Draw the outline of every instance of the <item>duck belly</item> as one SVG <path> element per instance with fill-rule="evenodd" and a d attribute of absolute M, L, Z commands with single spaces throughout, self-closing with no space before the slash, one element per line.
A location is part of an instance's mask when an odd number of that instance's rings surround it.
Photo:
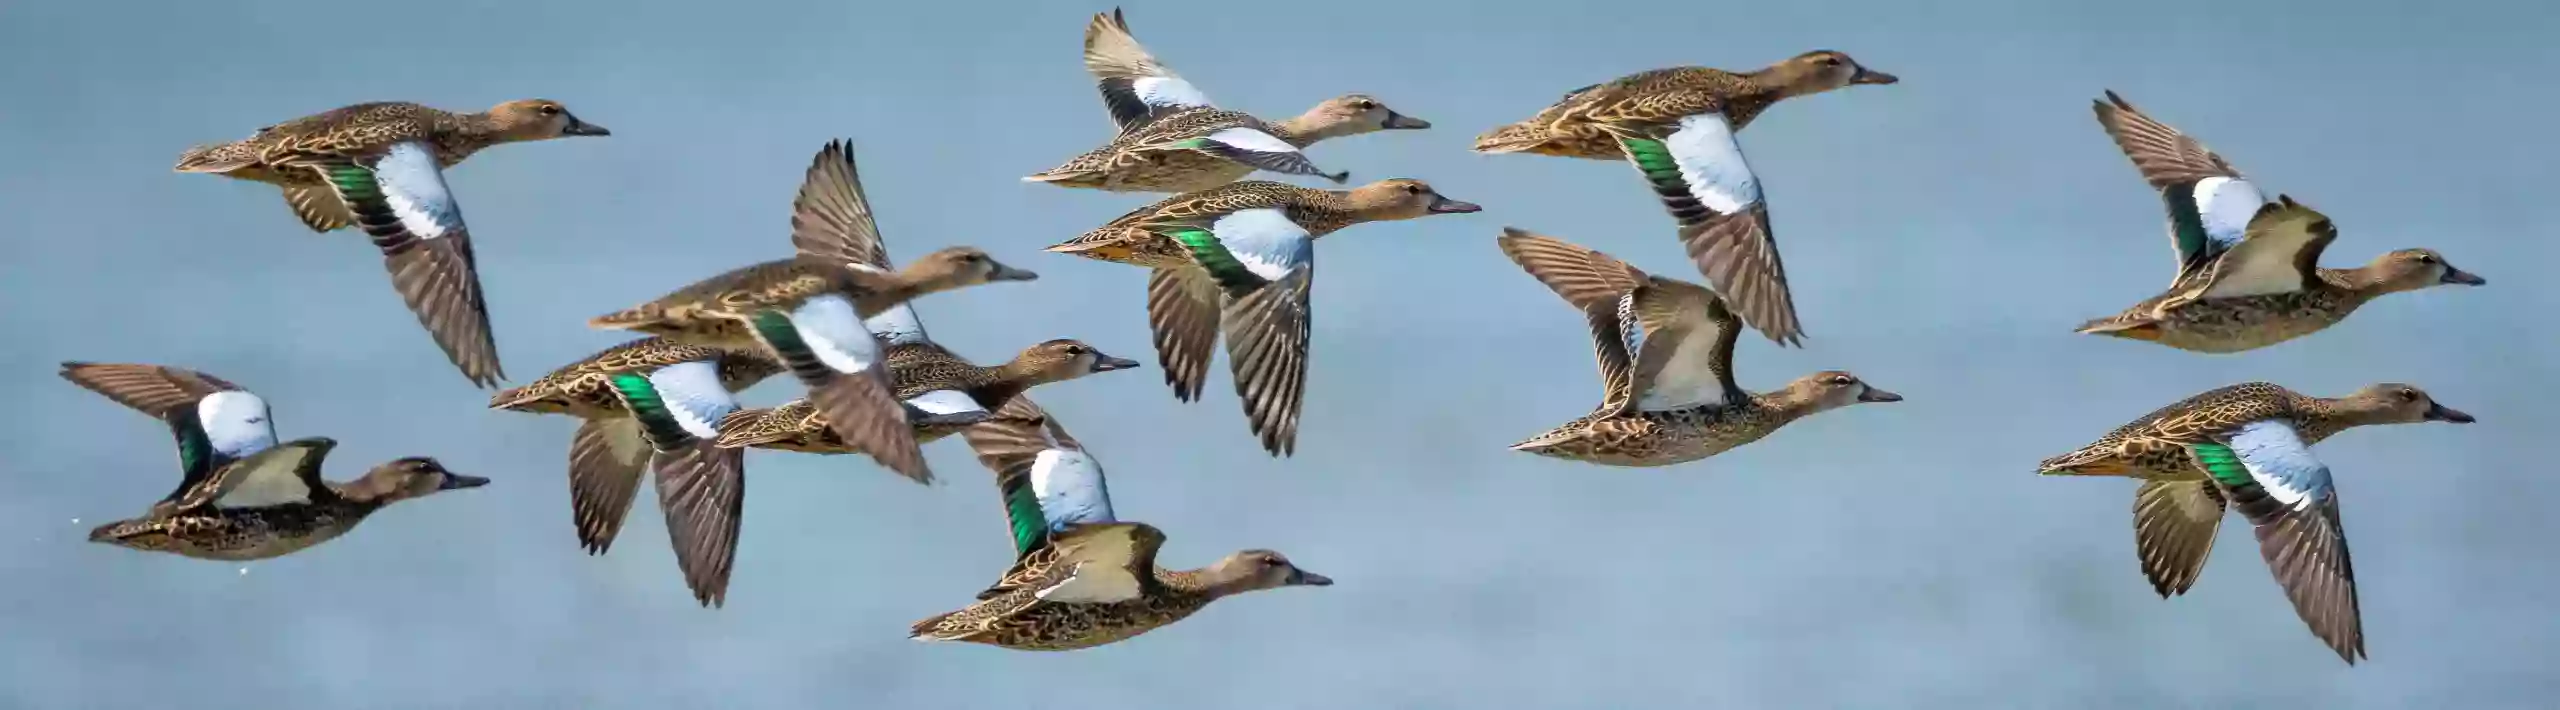
<path fill-rule="evenodd" d="M 2262 348 L 2320 331 L 2343 320 L 2349 309 L 2335 299 L 2304 293 L 2283 294 L 2197 301 L 2172 310 L 2162 315 L 2150 340 L 2178 349 L 2217 354 L 2233 353 Z"/>

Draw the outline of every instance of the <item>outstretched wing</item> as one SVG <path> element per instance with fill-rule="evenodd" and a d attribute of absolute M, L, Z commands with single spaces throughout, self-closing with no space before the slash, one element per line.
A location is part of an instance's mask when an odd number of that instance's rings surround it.
<path fill-rule="evenodd" d="M 848 141 L 839 139 L 831 141 L 815 156 L 793 205 L 792 240 L 798 255 L 840 266 L 861 265 L 884 271 L 890 268 L 887 253 L 860 181 L 853 151 Z"/>
<path fill-rule="evenodd" d="M 2335 225 L 2325 215 L 2297 203 L 2288 196 L 2279 196 L 2278 202 L 2263 204 L 2250 221 L 2246 238 L 2212 263 L 2206 279 L 2190 291 L 2191 298 L 2208 299 L 2277 294 L 2306 290 L 2319 283 L 2318 258 L 2337 235 Z"/>
<path fill-rule="evenodd" d="M 2171 243 L 2179 264 L 2179 280 L 2199 271 L 2214 258 L 2240 242 L 2247 224 L 2265 199 L 2262 193 L 2229 163 L 2195 139 L 2145 114 L 2110 90 L 2102 101 L 2092 102 L 2097 121 L 2150 185 L 2161 192 L 2169 217 Z"/>
<path fill-rule="evenodd" d="M 277 441 L 269 405 L 261 397 L 225 380 L 192 370 L 154 365 L 65 362 L 59 374 L 68 381 L 164 421 L 170 427 L 179 456 L 183 480 L 163 500 L 163 505 L 174 505 L 189 492 L 200 488 L 217 469 L 275 446 Z"/>
<path fill-rule="evenodd" d="M 1633 356 L 1632 383 L 1638 409 L 1660 411 L 1735 404 L 1748 399 L 1734 380 L 1732 358 L 1742 324 L 1714 292 L 1693 284 L 1657 277 L 1621 297 L 1617 306 L 1622 333 Z"/>
<path fill-rule="evenodd" d="M 1762 186 L 1743 154 L 1732 126 L 1720 112 L 1684 116 L 1675 122 L 1641 129 L 1621 129 L 1620 144 L 1625 154 L 1653 188 L 1679 226 L 1678 234 L 1694 263 L 1743 320 L 1779 344 L 1800 345 L 1801 331 L 1783 266 L 1770 226 Z"/>
<path fill-rule="evenodd" d="M 2138 558 L 2146 577 L 2163 598 L 2186 593 L 2194 583 L 2211 552 L 2226 505 L 2218 488 L 2209 481 L 2173 480 L 2145 480 L 2137 490 L 2133 511 Z"/>
<path fill-rule="evenodd" d="M 1025 557 L 1048 545 L 1050 536 L 1073 525 L 1116 522 L 1101 464 L 1029 398 L 1016 395 L 992 417 L 963 431 L 963 435 L 983 465 L 994 471 L 1018 557 Z"/>
<path fill-rule="evenodd" d="M 381 251 L 394 286 L 437 344 L 476 386 L 493 386 L 504 378 L 492 336 L 468 230 L 457 202 L 446 184 L 432 148 L 421 141 L 391 144 L 381 155 L 368 159 L 329 157 L 306 164 L 319 172 Z"/>
<path fill-rule="evenodd" d="M 2350 552 L 2343 533 L 2335 490 L 2329 468 L 2315 458 L 2294 427 L 2283 420 L 2263 420 L 2241 425 L 2220 443 L 2190 446 L 2191 454 L 2237 509 L 2252 522 L 2267 564 L 2307 626 L 2351 665 L 2365 654 Z"/>
<path fill-rule="evenodd" d="M 1140 523 L 1110 523 L 1077 526 L 1058 536 L 1054 542 L 1059 558 L 1042 586 L 1033 592 L 1033 598 L 1054 603 L 1115 603 L 1138 599 L 1156 582 L 1154 558 L 1165 538 L 1159 529 Z"/>
<path fill-rule="evenodd" d="M 1211 107 L 1213 103 L 1198 89 L 1152 57 L 1131 34 L 1119 9 L 1115 8 L 1111 14 L 1096 14 L 1086 29 L 1084 44 L 1084 65 L 1096 79 L 1106 105 L 1116 124 L 1125 132 L 1157 115 L 1198 107 Z"/>
<path fill-rule="evenodd" d="M 321 477 L 322 462 L 336 443 L 328 438 L 306 438 L 280 444 L 221 466 L 195 486 L 182 492 L 164 506 L 168 512 L 196 511 L 209 506 L 225 508 L 250 508 L 331 501 L 337 496 Z"/>

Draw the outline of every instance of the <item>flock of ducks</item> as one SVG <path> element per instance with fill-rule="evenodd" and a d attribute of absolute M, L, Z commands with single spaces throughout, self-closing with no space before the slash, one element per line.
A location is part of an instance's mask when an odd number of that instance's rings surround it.
<path fill-rule="evenodd" d="M 1040 341 L 1001 365 L 977 366 L 933 342 L 911 305 L 928 294 L 1038 277 L 969 246 L 946 248 L 895 266 L 874 223 L 849 144 L 834 141 L 817 153 L 792 207 L 792 254 L 716 274 L 589 323 L 643 335 L 491 397 L 490 408 L 579 418 L 569 449 L 570 512 L 582 547 L 606 553 L 650 470 L 685 582 L 704 606 L 723 604 L 738 544 L 745 449 L 864 455 L 912 481 L 934 481 L 919 446 L 957 433 L 995 473 L 1016 560 L 969 606 L 914 623 L 912 636 L 1035 650 L 1077 649 L 1119 641 L 1185 618 L 1216 599 L 1252 590 L 1331 584 L 1272 550 L 1243 550 L 1195 571 L 1158 567 L 1162 530 L 1116 517 L 1099 462 L 1028 396 L 1029 389 L 1141 365 L 1072 338 Z M 1768 393 L 1741 387 L 1732 360 L 1745 327 L 1783 346 L 1803 338 L 1761 186 L 1736 136 L 1781 100 L 1899 80 L 1834 51 L 1812 51 L 1749 73 L 1690 66 L 1647 71 L 1576 89 L 1527 119 L 1481 134 L 1474 151 L 1628 161 L 1672 217 L 1678 238 L 1709 286 L 1658 276 L 1569 241 L 1506 227 L 1495 241 L 1503 253 L 1585 318 L 1600 366 L 1602 402 L 1591 412 L 1513 446 L 1519 452 L 1612 466 L 1668 466 L 1717 455 L 1826 409 L 1903 399 L 1843 371 L 1814 372 Z M 1364 94 L 1348 94 L 1276 123 L 1220 106 L 1144 50 L 1116 9 L 1087 25 L 1084 60 L 1119 131 L 1105 144 L 1025 181 L 1114 192 L 1175 193 L 1047 250 L 1148 269 L 1146 308 L 1163 377 L 1179 401 L 1200 399 L 1220 339 L 1252 434 L 1272 456 L 1294 453 L 1306 376 L 1315 241 L 1354 225 L 1479 211 L 1414 179 L 1389 179 L 1341 191 L 1241 179 L 1258 170 L 1345 183 L 1302 152 L 1326 138 L 1431 127 Z M 2139 478 L 2133 511 L 2140 568 L 2164 598 L 2190 589 L 2229 507 L 2253 524 L 2266 561 L 2307 626 L 2351 665 L 2364 654 L 2358 601 L 2331 474 L 2308 447 L 2354 425 L 2473 420 L 2411 385 L 2379 384 L 2335 400 L 2252 382 L 2206 392 L 2157 410 L 2040 466 L 2041 473 Z M 478 387 L 505 379 L 476 275 L 470 232 L 444 170 L 500 143 L 610 134 L 555 102 L 536 98 L 463 115 L 409 103 L 365 103 L 266 127 L 240 141 L 187 150 L 175 168 L 273 184 L 309 229 L 359 228 L 380 248 L 393 284 L 449 360 Z M 2318 266 L 2336 226 L 2288 195 L 2273 199 L 2214 152 L 2110 92 L 2094 105 L 2097 121 L 2165 202 L 2176 270 L 2166 291 L 2078 330 L 2211 354 L 2252 350 L 2329 328 L 2376 296 L 2444 284 L 2484 284 L 2428 249 L 2395 250 L 2351 270 Z M 392 502 L 487 484 L 422 456 L 391 460 L 346 483 L 320 476 L 332 439 L 278 440 L 264 399 L 214 375 L 158 365 L 71 362 L 63 378 L 168 423 L 178 444 L 182 484 L 141 517 L 95 528 L 91 541 L 220 561 L 271 558 L 334 539 Z M 807 396 L 766 410 L 743 408 L 733 394 L 787 371 Z"/>

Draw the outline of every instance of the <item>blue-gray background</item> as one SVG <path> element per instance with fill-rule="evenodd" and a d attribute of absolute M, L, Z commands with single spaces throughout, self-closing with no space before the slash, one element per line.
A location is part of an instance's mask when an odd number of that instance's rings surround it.
<path fill-rule="evenodd" d="M 1139 270 L 1038 252 L 1147 200 L 1015 182 L 1105 140 L 1108 127 L 1076 52 L 1091 6 L 1054 3 L 328 3 L 13 2 L 0 7 L 1 326 L 0 531 L 0 705 L 31 708 L 120 707 L 191 697 L 203 707 L 1861 707 L 2528 707 L 2560 695 L 2549 434 L 2559 342 L 2548 328 L 2554 189 L 2547 3 L 1620 3 L 1590 8 L 1319 1 L 1238 9 L 1158 2 L 1130 9 L 1141 40 L 1223 103 L 1276 118 L 1343 91 L 1366 91 L 1438 127 L 1324 143 L 1312 157 L 1359 180 L 1412 175 L 1487 208 L 1481 214 L 1359 227 L 1326 241 L 1301 454 L 1273 461 L 1254 449 L 1220 369 L 1204 404 L 1169 398 L 1146 341 Z M 956 441 L 931 449 L 944 485 L 921 489 L 856 458 L 756 454 L 730 607 L 694 608 L 645 499 L 611 556 L 581 555 L 565 516 L 565 418 L 487 412 L 404 311 L 359 235 L 306 233 L 268 187 L 167 171 L 180 149 L 349 102 L 398 99 L 467 111 L 527 95 L 559 99 L 615 136 L 498 148 L 452 173 L 476 233 L 496 331 L 515 384 L 621 339 L 582 322 L 722 268 L 787 254 L 786 206 L 810 156 L 829 137 L 853 137 L 894 256 L 975 243 L 1045 278 L 925 300 L 934 336 L 982 361 L 1048 337 L 1080 337 L 1149 368 L 1051 387 L 1038 396 L 1111 466 L 1120 512 L 1168 529 L 1167 562 L 1197 565 L 1239 547 L 1276 547 L 1340 584 L 1251 595 L 1130 643 L 1062 656 L 905 641 L 909 621 L 967 602 L 1009 559 L 989 479 Z M 1492 247 L 1501 225 L 1551 232 L 1693 280 L 1653 199 L 1624 165 L 1466 152 L 1477 131 L 1526 116 L 1568 89 L 1645 68 L 1693 63 L 1744 70 L 1822 46 L 1906 78 L 1783 105 L 1747 132 L 1812 337 L 1801 351 L 1745 340 L 1740 380 L 1762 390 L 1817 368 L 1848 368 L 1909 400 L 1824 414 L 1722 458 L 1665 470 L 1610 469 L 1537 459 L 1503 447 L 1591 407 L 1597 388 L 1580 321 Z M 2334 395 L 2375 380 L 2414 381 L 2482 421 L 2359 430 L 2322 447 L 2346 492 L 2373 661 L 2349 670 L 2296 622 L 2237 522 L 2193 594 L 2164 603 L 2143 583 L 2130 552 L 2128 481 L 2036 478 L 2032 464 L 2192 391 L 2252 378 Z M 2349 266 L 2393 247 L 2432 246 L 2494 285 L 2387 297 L 2334 330 L 2258 352 L 2214 358 L 2068 332 L 2157 290 L 2170 269 L 2156 201 L 2090 119 L 2088 102 L 2108 87 L 2211 143 L 2265 184 L 2329 212 L 2346 228 L 2327 263 Z M 430 454 L 496 484 L 389 510 L 343 541 L 248 569 L 82 543 L 87 527 L 144 508 L 175 475 L 157 425 L 53 377 L 61 359 L 158 362 L 207 369 L 273 400 L 284 435 L 337 437 L 336 476 L 403 454 Z M 780 380 L 747 395 L 768 406 L 795 391 Z"/>

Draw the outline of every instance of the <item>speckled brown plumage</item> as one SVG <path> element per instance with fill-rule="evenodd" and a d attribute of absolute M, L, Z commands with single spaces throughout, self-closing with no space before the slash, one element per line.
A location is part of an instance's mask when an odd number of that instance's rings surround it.
<path fill-rule="evenodd" d="M 1155 562 L 1166 535 L 1151 525 L 1114 519 L 1099 463 L 1070 435 L 1027 397 L 1017 397 L 994 416 L 965 433 L 981 461 L 994 472 L 1017 548 L 1016 562 L 969 606 L 914 623 L 910 637 L 920 640 L 972 642 L 1019 650 L 1056 651 L 1088 648 L 1131 638 L 1182 620 L 1219 598 L 1280 587 L 1331 585 L 1331 579 L 1300 569 L 1279 553 L 1267 550 L 1242 550 L 1197 570 L 1167 570 Z M 1049 496 L 1076 501 L 1051 518 Z M 1049 596 L 1074 582 L 1083 587 L 1064 596 Z"/>
<path fill-rule="evenodd" d="M 1059 339 L 1032 346 L 1005 363 L 991 367 L 975 365 L 929 340 L 896 345 L 887 350 L 887 361 L 896 396 L 902 401 L 936 391 L 961 391 L 987 412 L 999 411 L 1014 398 L 1031 388 L 1099 372 L 1136 367 L 1138 363 L 1106 355 L 1079 341 Z M 769 409 L 746 409 L 732 414 L 720 424 L 719 444 L 724 447 L 749 447 L 821 454 L 864 453 L 832 432 L 825 415 L 804 398 Z M 976 421 L 937 423 L 916 422 L 913 428 L 919 444 L 939 440 L 966 428 Z"/>
<path fill-rule="evenodd" d="M 1200 191 L 1180 194 L 1130 212 L 1080 236 L 1048 248 L 1052 252 L 1072 254 L 1086 258 L 1153 268 L 1174 267 L 1192 268 L 1192 257 L 1178 240 L 1159 231 L 1164 225 L 1207 220 L 1246 209 L 1277 208 L 1316 238 L 1364 221 L 1345 191 L 1321 190 L 1268 181 L 1237 181 Z"/>
<path fill-rule="evenodd" d="M 195 147 L 185 152 L 174 167 L 179 172 L 205 172 L 281 186 L 295 215 L 316 232 L 349 226 L 355 218 L 328 187 L 322 174 L 307 167 L 317 161 L 368 157 L 400 141 L 422 141 L 432 148 L 439 167 L 452 167 L 483 149 L 502 143 L 570 136 L 604 136 L 610 132 L 580 120 L 556 102 L 540 99 L 511 101 L 480 113 L 449 112 L 409 102 L 378 102 L 355 104 L 269 126 L 240 141 Z"/>
<path fill-rule="evenodd" d="M 2216 479 L 2205 470 L 2198 447 L 2218 448 L 2227 457 L 2235 434 L 2254 422 L 2282 422 L 2305 448 L 2355 426 L 2426 421 L 2471 422 L 2470 415 L 2446 408 L 2413 386 L 2390 383 L 2371 385 L 2343 398 L 2313 398 L 2270 383 L 2250 382 L 2213 389 L 2148 413 L 2080 449 L 2043 461 L 2040 474 L 2125 476 L 2142 479 L 2132 506 L 2137 558 L 2145 576 L 2162 598 L 2187 593 L 2211 553 L 2219 522 L 2227 509 L 2238 509 L 2253 522 L 2263 555 L 2308 625 L 2352 664 L 2363 650 L 2351 576 L 2333 490 L 2317 504 L 2288 505 L 2274 502 L 2266 479 L 2254 467 L 2240 484 Z M 2324 468 L 2316 485 L 2328 487 Z"/>
<path fill-rule="evenodd" d="M 323 480 L 319 471 L 334 441 L 326 438 L 309 438 L 288 442 L 230 463 L 167 500 L 146 516 L 99 525 L 89 535 L 90 542 L 211 560 L 240 561 L 272 558 L 303 550 L 342 536 L 389 504 L 448 490 L 486 485 L 488 479 L 451 474 L 432 458 L 412 457 L 381 464 L 359 479 L 338 484 Z M 249 476 L 286 475 L 299 477 L 307 493 L 303 501 L 236 507 L 221 504 L 225 490 Z"/>
<path fill-rule="evenodd" d="M 1857 84 L 1889 84 L 1898 80 L 1891 75 L 1865 70 L 1839 51 L 1815 50 L 1753 72 L 1743 73 L 1693 66 L 1648 70 L 1571 91 L 1527 120 L 1493 129 L 1477 137 L 1473 150 L 1485 153 L 1522 153 L 1603 160 L 1624 159 L 1618 138 L 1630 127 L 1661 124 L 1706 112 L 1721 112 L 1736 133 L 1776 102 Z"/>
<path fill-rule="evenodd" d="M 1070 187 L 1133 192 L 1187 192 L 1209 189 L 1238 180 L 1259 168 L 1200 147 L 1199 142 L 1217 131 L 1239 128 L 1261 132 L 1300 148 L 1314 142 L 1244 113 L 1212 108 L 1199 108 L 1154 118 L 1116 136 L 1110 143 L 1024 180 Z M 1326 174 L 1299 155 L 1282 165 L 1282 172 L 1319 175 L 1338 183 L 1347 178 L 1345 173 Z"/>
<path fill-rule="evenodd" d="M 1594 411 L 1515 445 L 1513 449 L 1556 458 L 1619 466 L 1666 466 L 1703 459 L 1758 440 L 1801 417 L 1856 402 L 1897 402 L 1900 396 L 1871 387 L 1846 372 L 1828 371 L 1802 377 L 1780 391 L 1750 395 L 1735 383 L 1732 363 L 1741 323 L 1714 292 L 1694 284 L 1647 274 L 1606 254 L 1562 240 L 1508 228 L 1497 242 L 1509 258 L 1586 316 L 1603 380 L 1603 403 Z M 1688 396 L 1648 403 L 1667 388 L 1692 389 Z M 1642 346 L 1631 348 L 1629 333 L 1641 334 Z"/>

